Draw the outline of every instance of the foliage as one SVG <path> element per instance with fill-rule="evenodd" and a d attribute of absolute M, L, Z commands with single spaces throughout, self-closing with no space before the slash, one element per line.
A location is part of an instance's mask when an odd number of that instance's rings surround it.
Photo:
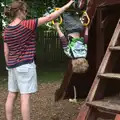
<path fill-rule="evenodd" d="M 58 7 L 64 6 L 62 5 L 66 3 L 66 1 L 62 0 L 39 0 L 41 1 L 37 0 L 25 0 L 27 3 L 29 7 L 28 6 L 29 11 L 28 9 L 29 13 L 28 11 L 28 18 L 27 16 L 28 20 L 30 18 L 37 18 L 43 16 L 47 10 L 47 9 L 51 7 L 51 8 Z M 6 26 L 6 21 L 9 21 L 7 20 L 6 20 L 5 16 L 3 16 L 0 18 L 0 22 L 3 24 L 5 23 Z M 9 5 L 7 4 L 11 3 L 12 0 L 5 0 L 1 2 L 5 5 Z M 48 28 L 44 25 L 40 26 L 43 28 Z M 1 11 L 3 12 L 3 7 L 5 6 L 3 6 Z M 3 23 L 2 23 L 2 19 L 4 19 Z"/>
<path fill-rule="evenodd" d="M 36 0 L 32 1 L 34 0 L 26 0 L 27 4 L 28 4 L 29 8 L 28 7 L 29 11 L 28 18 L 35 18 L 43 16 L 46 12 L 47 14 L 48 9 L 56 7 L 60 7 L 64 4 L 60 4 L 63 3 L 62 0 L 55 0 L 57 1 L 53 0 L 45 0 L 47 1 L 43 0 L 40 1 Z M 42 25 L 41 28 L 45 28 L 44 29 L 49 27 L 45 25 Z"/>

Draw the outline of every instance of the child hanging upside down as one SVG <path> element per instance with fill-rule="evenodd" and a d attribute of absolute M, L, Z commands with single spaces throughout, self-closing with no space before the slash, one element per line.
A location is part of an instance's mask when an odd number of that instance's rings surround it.
<path fill-rule="evenodd" d="M 65 36 L 61 30 L 59 24 L 60 23 L 55 22 L 55 27 L 58 33 L 62 46 L 64 50 L 64 52 L 68 57 L 72 59 L 72 66 L 73 72 L 78 73 L 85 73 L 87 71 L 88 67 L 89 67 L 88 62 L 86 59 L 87 53 L 87 44 L 85 44 L 84 39 L 84 38 L 80 36 L 80 32 L 82 32 L 84 28 L 83 27 L 79 20 L 76 18 L 78 18 L 75 14 L 71 13 L 67 13 L 63 15 L 64 25 L 64 27 L 67 33 L 67 37 L 65 37 Z"/>

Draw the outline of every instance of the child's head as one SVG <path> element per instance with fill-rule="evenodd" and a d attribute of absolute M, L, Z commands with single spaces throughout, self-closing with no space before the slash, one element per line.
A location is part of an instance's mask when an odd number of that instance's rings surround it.
<path fill-rule="evenodd" d="M 72 62 L 72 69 L 74 73 L 85 73 L 88 69 L 89 65 L 87 60 L 84 58 L 76 58 L 78 59 L 73 59 Z"/>

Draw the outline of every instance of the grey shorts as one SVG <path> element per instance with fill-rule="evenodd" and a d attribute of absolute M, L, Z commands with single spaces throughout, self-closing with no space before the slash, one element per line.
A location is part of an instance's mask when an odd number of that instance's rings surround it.
<path fill-rule="evenodd" d="M 20 92 L 22 94 L 31 93 L 35 93 L 37 90 L 37 81 L 36 68 L 36 64 L 35 66 L 34 62 L 30 64 L 28 64 L 22 65 L 18 67 L 10 69 L 8 69 L 8 90 L 11 92 Z"/>

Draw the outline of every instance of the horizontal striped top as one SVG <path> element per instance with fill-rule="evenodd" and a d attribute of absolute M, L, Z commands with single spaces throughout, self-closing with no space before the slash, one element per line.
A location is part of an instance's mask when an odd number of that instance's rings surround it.
<path fill-rule="evenodd" d="M 29 63 L 32 63 L 33 62 L 36 50 L 35 48 L 36 46 L 36 40 L 35 42 L 36 36 L 36 32 L 35 32 L 37 25 L 37 21 L 39 20 L 35 19 L 31 19 L 33 20 L 25 20 L 21 21 L 18 25 L 14 26 L 9 26 L 6 28 L 5 29 L 3 33 L 4 42 L 6 42 L 8 44 L 9 52 L 7 67 L 10 68 L 14 68 L 21 65 Z"/>

